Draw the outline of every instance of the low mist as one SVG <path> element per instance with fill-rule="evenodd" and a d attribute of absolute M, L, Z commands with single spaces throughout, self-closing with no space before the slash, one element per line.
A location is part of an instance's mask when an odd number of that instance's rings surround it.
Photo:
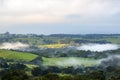
<path fill-rule="evenodd" d="M 94 66 L 99 64 L 98 61 L 99 60 L 89 60 L 84 58 L 80 58 L 70 57 L 63 60 L 57 61 L 55 62 L 57 63 L 53 63 L 59 66 L 65 67 L 68 66 L 72 66 L 76 68 L 83 65 L 86 66 Z"/>
<path fill-rule="evenodd" d="M 111 66 L 120 66 L 120 55 L 110 55 L 106 58 L 98 59 L 92 59 L 88 60 L 90 59 L 80 58 L 74 58 L 76 57 L 70 58 L 72 57 L 64 59 L 59 61 L 57 61 L 54 63 L 52 63 L 60 67 L 61 65 L 62 67 L 73 66 L 75 68 L 79 67 L 80 66 L 98 66 L 99 65 L 104 67 Z"/>
<path fill-rule="evenodd" d="M 102 66 L 120 66 L 120 55 L 109 55 L 108 57 L 100 60 L 99 61 Z"/>
<path fill-rule="evenodd" d="M 70 58 L 62 61 L 58 61 L 55 63 L 59 66 L 74 66 L 81 65 L 81 62 L 78 60 L 74 58 Z"/>
<path fill-rule="evenodd" d="M 16 50 L 25 48 L 30 47 L 28 46 L 30 45 L 19 42 L 11 43 L 5 42 L 7 43 L 4 43 L 0 45 L 0 49 L 11 49 Z"/>
<path fill-rule="evenodd" d="M 82 44 L 81 46 L 77 47 L 78 50 L 82 50 L 86 51 L 90 50 L 88 51 L 97 52 L 95 51 L 100 52 L 101 52 L 109 50 L 116 50 L 120 48 L 119 45 L 113 44 Z"/>

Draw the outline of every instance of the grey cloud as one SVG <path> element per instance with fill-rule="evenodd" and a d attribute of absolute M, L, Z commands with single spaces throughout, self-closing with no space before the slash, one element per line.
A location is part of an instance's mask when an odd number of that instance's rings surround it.
<path fill-rule="evenodd" d="M 0 7 L 0 23 L 24 23 L 21 21 L 27 22 L 25 23 L 29 22 L 32 23 L 45 21 L 43 22 L 52 22 L 50 21 L 57 22 L 65 22 L 69 21 L 69 19 L 73 20 L 73 21 L 77 19 L 78 21 L 91 22 L 99 21 L 103 21 L 103 17 L 104 18 L 108 20 L 108 17 L 110 17 L 119 13 L 120 11 L 119 6 L 120 8 L 120 1 L 118 0 L 51 0 L 53 1 L 49 0 L 0 0 Z"/>

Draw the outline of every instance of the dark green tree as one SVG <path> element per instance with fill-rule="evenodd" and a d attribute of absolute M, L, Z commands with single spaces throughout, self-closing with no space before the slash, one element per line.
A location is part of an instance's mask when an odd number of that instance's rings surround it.
<path fill-rule="evenodd" d="M 2 80 L 27 80 L 28 78 L 27 74 L 23 71 L 21 70 L 12 70 L 14 71 L 9 71 L 7 74 L 2 77 Z"/>

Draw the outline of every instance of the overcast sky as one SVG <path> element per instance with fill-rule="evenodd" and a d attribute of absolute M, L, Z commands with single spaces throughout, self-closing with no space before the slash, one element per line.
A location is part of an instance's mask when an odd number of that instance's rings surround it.
<path fill-rule="evenodd" d="M 0 0 L 0 33 L 2 33 L 8 31 L 12 33 L 29 33 L 48 34 L 62 33 L 71 34 L 85 34 L 92 33 L 90 34 L 97 33 L 108 33 L 106 34 L 113 33 L 120 33 L 120 0 Z"/>

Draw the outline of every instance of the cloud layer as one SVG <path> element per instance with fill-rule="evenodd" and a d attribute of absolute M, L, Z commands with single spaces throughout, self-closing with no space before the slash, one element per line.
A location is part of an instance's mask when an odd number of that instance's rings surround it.
<path fill-rule="evenodd" d="M 95 52 L 98 51 L 96 52 L 101 52 L 109 50 L 115 50 L 119 49 L 119 46 L 114 44 L 84 44 L 79 47 L 76 48 L 79 50 L 89 51 L 88 50 Z"/>
<path fill-rule="evenodd" d="M 0 49 L 12 49 L 16 50 L 25 48 L 29 47 L 29 45 L 18 42 L 14 43 L 6 43 L 8 42 L 4 43 L 0 45 Z"/>
<path fill-rule="evenodd" d="M 87 22 L 85 21 L 91 22 L 91 21 L 93 22 L 102 18 L 106 18 L 111 17 L 120 13 L 120 1 L 118 0 L 0 0 L 0 23 L 35 23 L 39 22 L 41 23 L 45 23 L 68 22 Z M 71 15 L 75 15 L 73 16 L 71 18 Z M 76 17 L 76 16 L 80 16 L 81 17 Z"/>

